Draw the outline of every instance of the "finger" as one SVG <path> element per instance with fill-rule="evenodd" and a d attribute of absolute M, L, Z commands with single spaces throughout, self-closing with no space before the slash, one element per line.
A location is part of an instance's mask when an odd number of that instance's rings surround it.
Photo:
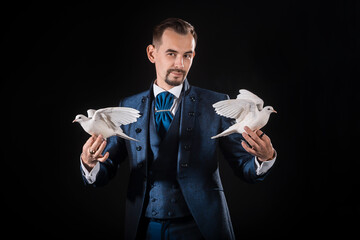
<path fill-rule="evenodd" d="M 267 142 L 266 134 L 262 131 L 259 129 L 255 132 L 258 137 L 260 142 L 259 141 L 259 145 L 265 145 Z"/>
<path fill-rule="evenodd" d="M 99 155 L 100 157 L 105 148 L 107 143 L 106 141 L 103 141 L 98 149 L 94 155 L 94 156 L 96 159 Z"/>
<path fill-rule="evenodd" d="M 85 143 L 83 147 L 83 151 L 87 151 L 85 150 L 87 149 L 92 145 L 95 140 L 95 136 L 93 134 Z"/>
<path fill-rule="evenodd" d="M 255 132 L 258 136 L 260 139 L 265 135 L 265 133 L 259 129 L 256 131 Z"/>
<path fill-rule="evenodd" d="M 103 139 L 102 135 L 101 135 L 97 136 L 97 137 L 94 143 L 91 145 L 90 150 L 93 151 L 97 151 L 97 150 L 103 141 Z"/>
<path fill-rule="evenodd" d="M 109 152 L 106 152 L 104 156 L 103 156 L 96 159 L 100 162 L 105 162 L 109 156 Z"/>
<path fill-rule="evenodd" d="M 260 139 L 258 135 L 248 127 L 246 126 L 245 125 L 244 129 L 249 136 L 256 142 L 258 143 Z"/>
<path fill-rule="evenodd" d="M 255 151 L 247 145 L 245 141 L 242 141 L 241 144 L 244 149 L 249 153 L 253 155 L 255 155 Z"/>
<path fill-rule="evenodd" d="M 270 138 L 262 131 L 261 130 L 257 130 L 256 133 L 258 135 L 260 139 L 268 143 L 269 141 L 270 143 Z"/>
<path fill-rule="evenodd" d="M 254 141 L 252 137 L 248 136 L 250 135 L 248 134 L 244 132 L 243 131 L 242 135 L 247 142 L 251 145 L 253 149 L 258 149 L 259 147 L 259 145 Z"/>

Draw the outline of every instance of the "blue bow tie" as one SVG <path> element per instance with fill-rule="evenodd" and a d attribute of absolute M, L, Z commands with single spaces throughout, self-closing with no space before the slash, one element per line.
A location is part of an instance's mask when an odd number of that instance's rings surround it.
<path fill-rule="evenodd" d="M 155 105 L 156 110 L 155 111 L 155 119 L 156 127 L 157 131 L 162 139 L 163 139 L 165 135 L 168 130 L 172 120 L 173 120 L 173 116 L 170 110 L 173 104 L 174 99 L 174 95 L 169 92 L 165 91 L 166 92 L 162 92 L 156 96 Z"/>

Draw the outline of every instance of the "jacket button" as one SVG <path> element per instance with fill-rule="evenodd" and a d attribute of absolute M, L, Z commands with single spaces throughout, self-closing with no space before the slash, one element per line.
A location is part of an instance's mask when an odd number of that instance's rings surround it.
<path fill-rule="evenodd" d="M 157 211 L 153 210 L 152 213 L 153 216 L 157 215 Z"/>
<path fill-rule="evenodd" d="M 146 99 L 146 97 L 143 97 L 141 101 L 143 103 L 145 103 Z"/>
<path fill-rule="evenodd" d="M 143 148 L 141 146 L 137 146 L 136 149 L 138 151 L 139 151 Z"/>
<path fill-rule="evenodd" d="M 143 167 L 143 163 L 138 163 L 137 166 L 138 168 L 142 168 Z"/>
<path fill-rule="evenodd" d="M 180 166 L 184 168 L 187 168 L 188 167 L 188 163 L 181 163 Z"/>
<path fill-rule="evenodd" d="M 195 115 L 195 113 L 194 112 L 190 112 L 187 114 L 191 117 L 194 117 Z"/>
<path fill-rule="evenodd" d="M 191 149 L 190 145 L 187 144 L 185 145 L 184 146 L 185 151 L 190 151 L 190 147 Z"/>
<path fill-rule="evenodd" d="M 139 133 L 143 130 L 140 128 L 136 128 L 135 132 L 136 130 L 136 133 Z"/>
<path fill-rule="evenodd" d="M 196 100 L 194 96 L 191 96 L 190 98 L 192 102 L 196 102 L 194 101 Z"/>
<path fill-rule="evenodd" d="M 190 132 L 194 129 L 190 127 L 189 127 L 185 130 L 188 132 Z"/>

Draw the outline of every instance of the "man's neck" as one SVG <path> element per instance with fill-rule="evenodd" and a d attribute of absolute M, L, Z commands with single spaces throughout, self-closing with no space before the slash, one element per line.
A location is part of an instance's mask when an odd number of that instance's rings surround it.
<path fill-rule="evenodd" d="M 156 85 L 167 91 L 168 91 L 172 88 L 175 87 L 168 84 L 164 81 L 158 81 L 158 79 L 156 79 L 155 82 Z"/>
<path fill-rule="evenodd" d="M 154 82 L 153 92 L 154 90 L 154 95 L 156 98 L 157 94 L 158 94 L 164 91 L 167 91 L 171 93 L 177 98 L 179 98 L 183 87 L 183 84 L 181 84 L 178 86 L 172 86 L 172 88 L 168 90 L 166 90 L 162 88 L 155 83 Z"/>

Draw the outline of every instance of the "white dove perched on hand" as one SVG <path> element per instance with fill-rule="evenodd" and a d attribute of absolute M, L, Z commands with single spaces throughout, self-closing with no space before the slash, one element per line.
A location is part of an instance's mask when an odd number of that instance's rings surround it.
<path fill-rule="evenodd" d="M 88 117 L 81 114 L 76 116 L 73 122 L 78 122 L 87 133 L 91 134 L 99 135 L 101 134 L 105 139 L 111 136 L 115 136 L 115 135 L 128 140 L 139 141 L 130 137 L 123 133 L 122 129 L 119 127 L 122 125 L 126 125 L 137 121 L 137 118 L 140 117 L 139 111 L 135 109 L 126 107 L 110 107 L 96 110 L 91 109 L 87 110 Z"/>
<path fill-rule="evenodd" d="M 245 89 L 239 90 L 240 94 L 238 94 L 236 99 L 232 99 L 220 101 L 214 104 L 213 105 L 217 114 L 226 117 L 236 119 L 236 123 L 221 133 L 210 138 L 213 139 L 220 137 L 229 135 L 233 133 L 242 133 L 245 131 L 243 127 L 248 126 L 251 130 L 255 131 L 260 129 L 266 125 L 269 119 L 271 113 L 277 113 L 272 106 L 263 107 L 264 101 L 256 95 L 249 91 Z"/>

